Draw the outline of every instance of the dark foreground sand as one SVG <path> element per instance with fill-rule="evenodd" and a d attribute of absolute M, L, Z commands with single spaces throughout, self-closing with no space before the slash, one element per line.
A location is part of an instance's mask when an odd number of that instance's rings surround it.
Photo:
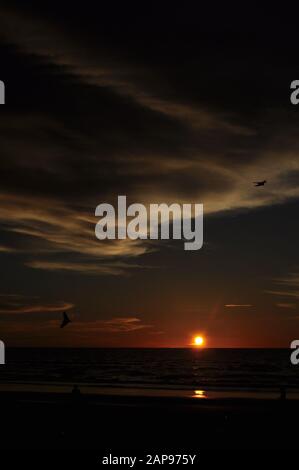
<path fill-rule="evenodd" d="M 95 396 L 91 395 L 74 398 L 69 394 L 18 392 L 0 392 L 1 429 L 0 434 L 0 449 L 72 449 L 76 450 L 85 449 L 101 450 L 106 449 L 139 449 L 147 451 L 161 449 L 189 449 L 194 451 L 208 449 L 298 449 L 299 402 L 295 400 L 290 401 L 242 399 L 200 400 L 166 397 Z"/>

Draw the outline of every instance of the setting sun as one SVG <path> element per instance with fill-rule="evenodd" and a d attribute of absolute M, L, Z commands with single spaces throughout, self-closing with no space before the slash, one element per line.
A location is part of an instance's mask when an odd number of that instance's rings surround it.
<path fill-rule="evenodd" d="M 194 345 L 199 347 L 202 346 L 203 346 L 204 342 L 204 338 L 201 336 L 196 336 L 194 339 Z"/>

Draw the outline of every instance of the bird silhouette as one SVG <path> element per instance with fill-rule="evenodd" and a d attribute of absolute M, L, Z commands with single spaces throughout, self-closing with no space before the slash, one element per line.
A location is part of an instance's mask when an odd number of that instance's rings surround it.
<path fill-rule="evenodd" d="M 261 181 L 256 181 L 254 182 L 255 186 L 256 187 L 260 186 L 264 186 L 265 185 L 267 181 L 265 180 Z"/>
<path fill-rule="evenodd" d="M 63 319 L 61 323 L 60 328 L 64 328 L 66 326 L 70 323 L 71 323 L 71 321 L 68 316 L 64 311 L 63 314 Z"/>

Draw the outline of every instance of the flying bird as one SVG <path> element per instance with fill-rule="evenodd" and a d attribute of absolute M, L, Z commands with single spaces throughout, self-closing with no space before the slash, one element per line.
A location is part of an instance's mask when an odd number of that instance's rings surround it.
<path fill-rule="evenodd" d="M 61 323 L 60 328 L 64 328 L 66 326 L 70 323 L 71 323 L 71 321 L 66 313 L 64 311 L 63 315 L 63 319 Z"/>
<path fill-rule="evenodd" d="M 260 186 L 264 186 L 265 185 L 267 181 L 265 180 L 261 181 L 256 181 L 254 182 L 255 186 L 256 187 Z"/>

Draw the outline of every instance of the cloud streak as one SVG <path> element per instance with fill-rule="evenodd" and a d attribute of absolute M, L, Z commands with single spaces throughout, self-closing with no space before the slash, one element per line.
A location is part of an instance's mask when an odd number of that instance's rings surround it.
<path fill-rule="evenodd" d="M 39 298 L 34 297 L 30 297 L 14 294 L 15 295 L 0 294 L 0 314 L 25 314 L 48 313 L 53 313 L 60 312 L 72 309 L 74 306 L 74 304 L 67 302 L 61 301 L 50 303 L 41 303 Z"/>
<path fill-rule="evenodd" d="M 33 20 L 28 14 L 1 6 L 0 23 L 5 45 L 13 46 L 17 57 L 27 60 L 38 77 L 38 81 L 44 101 L 42 108 L 34 83 L 26 83 L 31 90 L 30 112 L 25 115 L 16 105 L 0 126 L 3 150 L 1 167 L 0 222 L 6 232 L 18 237 L 19 243 L 0 246 L 0 253 L 23 253 L 25 266 L 36 269 L 84 273 L 88 275 L 121 275 L 143 264 L 130 261 L 153 252 L 152 245 L 143 241 L 113 241 L 101 244 L 94 236 L 94 209 L 101 202 L 113 202 L 119 193 L 127 194 L 130 201 L 147 204 L 160 202 L 203 203 L 205 215 L 260 208 L 285 203 L 299 197 L 299 151 L 296 119 L 281 113 L 279 107 L 256 114 L 254 119 L 239 110 L 235 103 L 208 101 L 205 96 L 206 65 L 202 57 L 201 82 L 189 83 L 194 95 L 189 90 L 176 63 L 169 62 L 164 67 L 160 64 L 172 58 L 157 57 L 157 61 L 135 60 L 113 46 L 107 39 L 103 48 L 101 38 L 91 44 L 87 36 L 68 32 L 53 21 L 40 17 Z M 252 181 L 265 177 L 269 183 L 261 190 L 252 187 Z M 187 74 L 192 77 L 192 62 Z M 56 110 L 51 101 L 59 103 Z"/>
<path fill-rule="evenodd" d="M 250 304 L 249 304 L 225 304 L 225 307 L 228 308 L 249 308 L 254 306 Z"/>
<path fill-rule="evenodd" d="M 117 317 L 107 320 L 99 320 L 92 322 L 82 322 L 76 323 L 75 328 L 81 332 L 79 333 L 85 333 L 89 331 L 93 332 L 97 331 L 101 332 L 114 333 L 128 333 L 133 332 L 139 330 L 150 329 L 154 327 L 152 325 L 143 323 L 140 318 L 134 317 Z"/>

